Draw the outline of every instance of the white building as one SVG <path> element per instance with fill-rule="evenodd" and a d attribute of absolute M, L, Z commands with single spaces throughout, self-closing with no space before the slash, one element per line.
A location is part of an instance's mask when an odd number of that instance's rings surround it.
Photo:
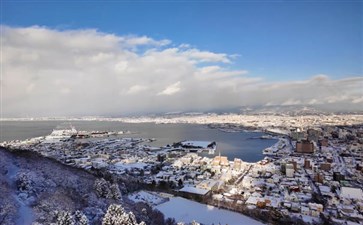
<path fill-rule="evenodd" d="M 342 187 L 341 190 L 340 197 L 351 199 L 354 199 L 363 200 L 363 193 L 362 189 L 358 188 L 346 187 Z"/>
<path fill-rule="evenodd" d="M 289 177 L 294 177 L 294 165 L 292 164 L 286 164 L 286 176 Z"/>

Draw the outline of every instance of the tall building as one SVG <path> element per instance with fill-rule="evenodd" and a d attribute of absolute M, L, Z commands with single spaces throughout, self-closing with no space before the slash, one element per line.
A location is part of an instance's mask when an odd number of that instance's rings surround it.
<path fill-rule="evenodd" d="M 288 164 L 286 164 L 286 176 L 289 177 L 294 177 L 294 171 L 295 171 L 294 169 L 294 165 L 290 163 Z"/>
<path fill-rule="evenodd" d="M 329 163 L 324 163 L 320 164 L 320 169 L 326 171 L 330 171 L 331 168 L 331 164 Z"/>
<path fill-rule="evenodd" d="M 220 156 L 215 156 L 215 157 L 212 162 L 212 165 L 215 166 L 221 165 L 222 166 L 228 166 L 229 164 L 228 160 L 226 156 L 222 156 L 218 155 Z"/>
<path fill-rule="evenodd" d="M 238 158 L 235 158 L 234 160 L 233 169 L 236 170 L 241 170 L 241 168 L 242 160 Z"/>
<path fill-rule="evenodd" d="M 317 130 L 313 129 L 308 129 L 307 132 L 307 140 L 317 142 L 319 140 L 320 134 L 321 132 Z"/>
<path fill-rule="evenodd" d="M 291 130 L 290 137 L 293 139 L 291 140 L 298 141 L 299 141 L 305 138 L 305 132 L 302 131 L 299 128 Z"/>
<path fill-rule="evenodd" d="M 311 169 L 311 167 L 310 160 L 309 160 L 305 158 L 304 163 L 304 168 L 307 169 Z"/>
<path fill-rule="evenodd" d="M 301 153 L 313 153 L 314 151 L 314 147 L 313 143 L 307 140 L 304 140 L 296 142 L 296 152 Z"/>
<path fill-rule="evenodd" d="M 324 179 L 323 180 L 323 175 L 320 173 L 316 173 L 314 177 L 314 181 L 319 183 L 323 183 Z"/>

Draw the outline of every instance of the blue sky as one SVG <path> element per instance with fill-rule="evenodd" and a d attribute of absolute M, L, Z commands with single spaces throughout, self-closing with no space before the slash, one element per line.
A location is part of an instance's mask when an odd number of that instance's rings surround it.
<path fill-rule="evenodd" d="M 229 67 L 235 69 L 246 69 L 253 75 L 270 80 L 289 80 L 304 79 L 319 74 L 327 74 L 334 78 L 362 75 L 363 67 L 363 38 L 363 6 L 361 1 L 324 1 L 320 2 L 308 1 L 296 1 L 290 2 L 278 1 L 238 1 L 229 3 L 214 1 L 210 2 L 198 1 L 194 2 L 184 1 L 167 3 L 167 1 L 136 2 L 106 1 L 101 3 L 96 1 L 79 1 L 75 2 L 57 1 L 4 1 L 2 5 L 3 9 L 2 23 L 11 26 L 28 26 L 37 25 L 60 29 L 74 29 L 95 28 L 102 32 L 123 35 L 127 34 L 146 35 L 155 39 L 170 39 L 175 44 L 187 43 L 202 50 L 240 55 Z"/>
<path fill-rule="evenodd" d="M 227 111 L 246 106 L 312 106 L 333 111 L 354 111 L 363 109 L 363 7 L 362 1 L 154 1 L 6 1 L 1 1 L 2 10 L 1 33 L 2 59 L 1 64 L 3 112 L 5 116 L 50 116 L 147 114 L 157 112 L 186 111 Z"/>

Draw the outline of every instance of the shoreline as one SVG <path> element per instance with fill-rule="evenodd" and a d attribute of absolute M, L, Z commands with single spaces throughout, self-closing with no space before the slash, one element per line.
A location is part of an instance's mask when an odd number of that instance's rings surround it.
<path fill-rule="evenodd" d="M 271 129 L 267 131 L 274 133 L 265 136 L 266 131 L 259 137 L 249 135 L 251 139 L 273 139 L 278 141 L 261 151 L 270 149 L 272 154 L 267 154 L 263 159 L 250 163 L 236 160 L 230 161 L 224 157 L 215 157 L 213 160 L 201 157 L 196 154 L 180 154 L 168 148 L 161 152 L 164 156 L 159 155 L 156 151 L 147 150 L 145 145 L 139 145 L 138 139 L 102 140 L 86 143 L 75 153 L 77 142 L 63 142 L 53 143 L 49 146 L 45 143 L 15 143 L 6 150 L 18 147 L 31 154 L 35 151 L 43 157 L 50 158 L 64 165 L 86 171 L 98 174 L 102 177 L 115 176 L 121 179 L 125 176 L 129 177 L 137 181 L 137 188 L 131 190 L 150 190 L 170 193 L 197 202 L 237 212 L 268 223 L 275 223 L 269 220 L 284 221 L 300 221 L 295 215 L 310 215 L 316 221 L 321 222 L 329 219 L 325 218 L 327 204 L 323 197 L 318 184 L 313 179 L 314 172 L 307 162 L 315 163 L 321 167 L 328 165 L 321 157 L 321 153 L 333 150 L 336 145 L 344 147 L 339 141 L 338 133 L 333 132 L 332 127 L 320 129 L 329 129 L 331 136 L 326 148 L 315 149 L 315 154 L 302 154 L 295 150 L 295 145 L 286 134 L 281 134 L 280 129 Z M 244 127 L 240 125 L 236 126 L 228 124 L 207 126 L 207 129 L 216 129 L 221 132 L 220 128 L 228 127 L 228 133 L 243 132 Z M 293 195 L 286 191 L 291 191 L 299 193 L 296 197 L 303 199 L 295 204 L 306 210 L 310 210 L 308 214 L 295 210 L 290 212 L 291 203 Z M 118 148 L 123 149 L 122 154 L 109 160 L 109 156 L 116 154 Z M 330 153 L 336 155 L 329 159 L 338 162 L 339 152 L 333 151 Z M 335 127 L 340 136 L 343 132 L 342 127 Z M 142 166 L 141 161 L 145 164 L 144 168 L 132 166 Z M 129 161 L 129 158 L 135 158 L 137 161 Z M 185 187 L 194 187 L 190 189 L 182 189 Z M 358 129 L 357 138 L 361 134 Z M 354 129 L 347 126 L 346 130 Z M 330 172 L 327 176 L 334 176 Z M 208 191 L 202 193 L 201 189 Z M 307 133 L 315 131 L 312 129 Z"/>
<path fill-rule="evenodd" d="M 158 194 L 162 194 L 164 193 L 170 195 L 170 194 L 175 198 L 181 198 L 197 203 L 201 204 L 207 207 L 210 206 L 216 207 L 218 209 L 223 209 L 228 211 L 237 213 L 262 223 L 267 224 L 269 221 L 262 219 L 268 217 L 263 217 L 255 216 L 260 214 L 252 213 L 257 209 L 248 209 L 247 207 L 243 207 L 243 210 L 234 209 L 225 205 L 221 204 L 221 202 L 216 203 L 213 199 L 204 200 L 200 201 L 196 201 L 196 199 L 188 197 L 188 195 L 182 194 L 174 190 L 170 193 L 166 192 L 163 190 L 157 188 L 156 190 L 152 188 L 152 192 L 156 192 Z M 79 171 L 87 173 L 93 176 L 100 177 L 107 177 L 109 172 L 103 175 L 96 171 L 92 171 L 72 165 L 66 164 L 60 160 L 55 158 L 43 155 L 38 152 L 35 152 L 31 150 L 14 149 L 10 149 L 5 147 L 0 147 L 0 151 L 5 151 L 10 153 L 17 157 L 30 157 L 34 160 L 38 158 L 44 158 L 45 160 L 49 160 L 54 163 L 58 164 L 63 167 L 68 168 L 71 170 Z M 135 191 L 151 191 L 147 186 L 137 190 Z M 144 185 L 149 185 L 145 183 Z M 249 163 L 252 164 L 254 163 Z M 280 223 L 275 223 L 278 224 Z"/>

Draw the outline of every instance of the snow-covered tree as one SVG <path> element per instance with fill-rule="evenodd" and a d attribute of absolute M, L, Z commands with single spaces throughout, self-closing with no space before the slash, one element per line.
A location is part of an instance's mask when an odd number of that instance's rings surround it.
<path fill-rule="evenodd" d="M 75 225 L 75 222 L 72 215 L 67 211 L 58 211 L 54 214 L 56 215 L 56 220 L 55 225 Z"/>
<path fill-rule="evenodd" d="M 200 223 L 199 223 L 194 220 L 193 220 L 191 224 L 192 225 L 200 225 Z"/>
<path fill-rule="evenodd" d="M 103 225 L 145 225 L 145 222 L 137 223 L 135 216 L 132 212 L 128 213 L 123 209 L 121 205 L 113 204 L 111 204 L 108 209 L 103 219 L 102 224 Z"/>
<path fill-rule="evenodd" d="M 28 174 L 23 172 L 19 172 L 17 175 L 16 179 L 16 183 L 19 190 L 22 191 L 27 191 L 31 189 L 31 179 L 30 179 Z"/>
<path fill-rule="evenodd" d="M 168 225 L 176 225 L 176 222 L 174 218 L 168 218 L 165 220 L 165 224 Z"/>
<path fill-rule="evenodd" d="M 116 225 L 127 224 L 125 223 L 124 223 L 127 217 L 127 215 L 123 208 L 122 209 L 121 205 L 111 204 L 108 209 L 103 219 L 102 224 L 103 225 Z"/>
<path fill-rule="evenodd" d="M 99 197 L 108 197 L 110 191 L 109 190 L 109 186 L 110 186 L 109 182 L 108 182 L 103 178 L 99 179 L 96 179 L 94 184 L 94 188 L 96 192 Z"/>
<path fill-rule="evenodd" d="M 112 198 L 117 199 L 121 199 L 122 196 L 119 188 L 118 184 L 115 183 L 111 185 L 110 190 L 112 194 Z"/>
<path fill-rule="evenodd" d="M 75 220 L 76 224 L 77 225 L 87 225 L 89 224 L 89 220 L 88 219 L 82 212 L 77 210 L 74 215 Z"/>
<path fill-rule="evenodd" d="M 9 219 L 11 219 L 11 217 L 10 215 L 16 212 L 16 209 L 12 203 L 13 202 L 8 202 L 4 203 L 6 202 L 2 203 L 0 198 L 0 224 L 5 224 L 10 223 Z"/>
<path fill-rule="evenodd" d="M 101 179 L 97 179 L 94 184 L 94 188 L 98 196 L 101 197 L 111 199 L 117 199 L 115 200 L 121 199 L 122 195 L 121 196 L 121 192 L 117 183 L 112 184 L 104 179 L 102 177 Z"/>

